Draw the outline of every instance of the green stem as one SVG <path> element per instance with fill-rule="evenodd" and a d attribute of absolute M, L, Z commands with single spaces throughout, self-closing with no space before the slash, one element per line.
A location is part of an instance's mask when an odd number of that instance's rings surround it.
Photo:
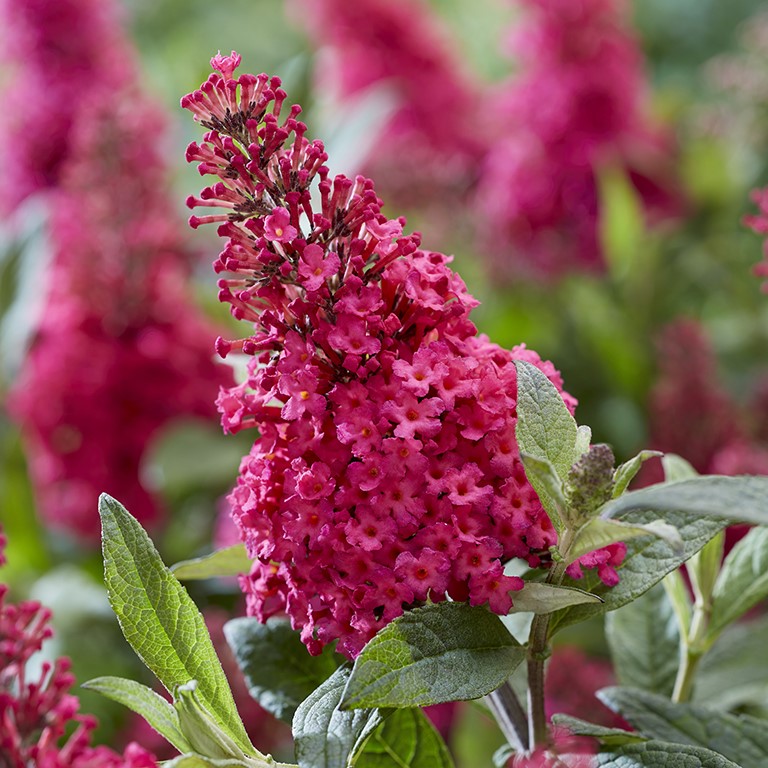
<path fill-rule="evenodd" d="M 546 661 L 551 652 L 549 645 L 549 629 L 551 614 L 536 614 L 531 625 L 528 647 L 528 699 L 529 741 L 531 748 L 548 745 L 549 735 L 545 711 L 544 678 Z M 574 537 L 572 532 L 567 529 L 563 532 L 559 549 L 560 560 L 552 567 L 545 582 L 559 586 L 563 580 L 567 566 L 567 557 Z"/>
<path fill-rule="evenodd" d="M 690 628 L 683 641 L 684 645 L 681 662 L 675 682 L 672 698 L 674 702 L 682 702 L 689 701 L 692 695 L 695 676 L 698 665 L 706 650 L 705 641 L 711 613 L 711 603 L 697 600 L 694 607 Z"/>

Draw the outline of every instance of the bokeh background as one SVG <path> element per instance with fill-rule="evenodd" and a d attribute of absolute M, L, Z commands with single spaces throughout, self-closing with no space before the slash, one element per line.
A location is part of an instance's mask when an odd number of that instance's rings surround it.
<path fill-rule="evenodd" d="M 237 49 L 245 70 L 280 75 L 291 100 L 302 104 L 310 136 L 325 139 L 333 171 L 372 174 L 389 216 L 404 214 L 427 248 L 455 254 L 455 266 L 481 304 L 473 315 L 480 331 L 506 347 L 524 342 L 562 370 L 567 390 L 579 400 L 577 417 L 623 461 L 645 446 L 681 453 L 702 472 L 768 474 L 768 298 L 761 290 L 762 242 L 742 221 L 758 209 L 749 192 L 768 183 L 768 4 L 750 0 L 645 0 L 631 4 L 602 0 L 403 0 L 346 2 L 327 0 L 118 0 L 3 1 L 0 132 L 5 180 L 0 182 L 3 215 L 0 266 L 0 519 L 9 542 L 2 577 L 16 599 L 34 598 L 53 608 L 56 634 L 44 654 L 71 656 L 78 680 L 109 674 L 148 680 L 119 633 L 102 588 L 94 491 L 108 490 L 144 516 L 167 563 L 195 557 L 230 539 L 223 499 L 251 442 L 247 434 L 223 437 L 212 401 L 233 373 L 214 364 L 214 338 L 244 336 L 218 301 L 210 263 L 218 251 L 214 231 L 186 229 L 184 199 L 203 185 L 183 151 L 200 133 L 178 101 L 208 76 L 210 55 Z M 565 632 L 552 670 L 552 701 L 575 689 L 574 700 L 557 705 L 589 720 L 590 693 L 612 680 L 600 624 Z M 467 705 L 444 721 L 460 766 L 487 765 L 500 737 L 484 711 Z M 157 745 L 122 709 L 84 690 L 81 708 L 100 717 L 99 740 L 117 745 L 135 737 Z M 219 638 L 224 620 L 243 611 L 236 584 L 214 580 L 189 587 Z M 289 737 L 251 705 L 247 715 L 259 746 L 289 755 Z M 649 466 L 640 482 L 660 480 L 659 469 Z"/>

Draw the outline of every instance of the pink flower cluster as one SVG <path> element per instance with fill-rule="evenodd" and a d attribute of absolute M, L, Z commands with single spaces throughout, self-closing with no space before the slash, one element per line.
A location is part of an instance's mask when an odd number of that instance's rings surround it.
<path fill-rule="evenodd" d="M 294 0 L 297 14 L 312 38 L 321 46 L 322 54 L 316 70 L 317 91 L 330 99 L 336 108 L 346 108 L 374 88 L 385 89 L 395 100 L 393 116 L 384 122 L 363 167 L 365 173 L 374 175 L 379 186 L 396 195 L 400 201 L 423 201 L 425 197 L 445 196 L 447 186 L 466 185 L 472 180 L 473 168 L 486 147 L 475 117 L 483 96 L 483 89 L 471 82 L 447 34 L 423 0 L 362 0 L 352 3 L 341 0 Z"/>
<path fill-rule="evenodd" d="M 55 173 L 47 173 L 48 237 L 53 256 L 40 287 L 45 299 L 33 344 L 9 399 L 9 410 L 23 431 L 40 513 L 51 522 L 91 542 L 98 542 L 97 497 L 104 490 L 122 501 L 145 524 L 158 520 L 158 505 L 142 479 L 141 464 L 150 442 L 171 419 L 183 416 L 213 417 L 212 403 L 219 385 L 232 383 L 228 368 L 214 364 L 207 339 L 216 334 L 190 302 L 188 275 L 191 260 L 176 220 L 156 139 L 164 121 L 137 90 L 133 62 L 108 1 L 62 0 L 52 11 L 48 2 L 26 3 L 4 3 L 5 13 L 14 18 L 14 30 L 30 47 L 17 65 L 52 73 L 53 82 L 37 89 L 43 101 L 74 93 L 62 120 L 68 130 L 57 148 Z M 79 52 L 80 36 L 65 32 L 63 26 L 84 31 L 94 50 Z M 38 125 L 60 125 L 58 119 L 26 124 L 27 135 L 47 135 Z M 63 25 L 54 41 L 48 39 L 50 23 Z M 24 172 L 33 180 L 37 172 L 31 163 Z"/>
<path fill-rule="evenodd" d="M 90 745 L 91 733 L 97 724 L 94 717 L 78 714 L 79 700 L 70 692 L 75 681 L 69 670 L 69 661 L 63 657 L 52 663 L 44 662 L 38 675 L 30 679 L 29 661 L 51 635 L 50 611 L 36 602 L 24 602 L 17 605 L 7 602 L 8 587 L 0 583 L 0 765 L 11 768 L 157 768 L 155 757 L 136 744 L 130 744 L 122 755 L 106 747 Z M 5 541 L 0 531 L 0 546 Z"/>
<path fill-rule="evenodd" d="M 515 32 L 512 44 L 521 64 L 521 73 L 501 87 L 493 111 L 506 128 L 485 157 L 477 192 L 479 214 L 485 218 L 498 273 L 519 274 L 521 268 L 542 275 L 553 275 L 570 268 L 602 269 L 603 257 L 598 236 L 599 201 L 597 175 L 602 166 L 617 165 L 625 170 L 650 215 L 668 215 L 678 211 L 680 199 L 669 179 L 668 143 L 645 114 L 644 80 L 639 46 L 623 22 L 624 3 L 619 0 L 522 0 L 529 10 L 528 18 Z M 510 256 L 500 242 L 514 250 Z"/>
<path fill-rule="evenodd" d="M 560 390 L 563 383 L 553 366 L 522 345 L 509 352 L 478 336 L 468 314 L 476 304 L 443 254 L 419 250 L 419 236 L 403 234 L 404 219 L 386 219 L 370 179 L 329 178 L 322 142 L 308 140 L 296 106 L 280 121 L 285 95 L 274 77 L 233 74 L 240 56 L 213 58 L 214 75 L 181 102 L 208 130 L 202 144 L 191 143 L 186 157 L 218 180 L 187 204 L 218 208 L 221 212 L 191 217 L 192 227 L 215 222 L 227 243 L 213 267 L 234 275 L 220 280 L 221 300 L 231 303 L 233 316 L 253 323 L 253 334 L 236 342 L 217 341 L 221 355 L 236 349 L 251 357 L 247 382 L 222 392 L 218 402 L 226 432 L 255 426 L 261 435 L 242 462 L 237 485 L 230 496 L 234 517 L 255 564 L 243 583 L 250 613 L 262 619 L 285 610 L 312 653 L 338 637 L 340 650 L 353 657 L 380 628 L 412 605 L 449 598 L 507 613 L 522 580 L 504 575 L 501 562 L 517 556 L 538 567 L 557 537 L 522 468 L 515 439 L 516 358 L 537 364 Z M 563 394 L 570 409 L 576 401 Z"/>
<path fill-rule="evenodd" d="M 758 207 L 758 213 L 746 216 L 743 222 L 756 233 L 764 237 L 768 236 L 768 188 L 752 190 L 752 200 Z M 764 260 L 754 267 L 754 274 L 767 280 L 763 283 L 762 290 L 768 293 L 768 239 L 766 239 L 763 246 Z"/>

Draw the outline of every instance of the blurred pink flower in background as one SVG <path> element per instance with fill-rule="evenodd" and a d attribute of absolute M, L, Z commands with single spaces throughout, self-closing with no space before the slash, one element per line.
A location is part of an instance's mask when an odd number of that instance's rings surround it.
<path fill-rule="evenodd" d="M 69 156 L 72 134 L 82 108 L 93 104 L 94 88 L 119 89 L 131 82 L 134 75 L 132 53 L 118 23 L 118 5 L 108 0 L 26 0 L 22 2 L 4 0 L 0 5 L 0 16 L 3 42 L 0 58 L 11 74 L 3 93 L 4 106 L 0 128 L 0 153 L 4 175 L 0 183 L 0 209 L 11 210 L 32 192 L 57 186 L 62 166 Z"/>
<path fill-rule="evenodd" d="M 489 111 L 497 125 L 496 138 L 484 159 L 477 191 L 477 213 L 486 224 L 481 231 L 495 274 L 510 277 L 527 273 L 536 276 L 555 276 L 567 270 L 602 270 L 605 264 L 598 233 L 600 210 L 598 175 L 603 167 L 619 166 L 627 175 L 651 219 L 680 213 L 681 199 L 674 179 L 669 137 L 647 115 L 647 92 L 640 49 L 626 22 L 625 4 L 620 0 L 520 0 L 527 12 L 522 22 L 512 30 L 511 46 L 521 70 L 500 86 Z"/>
<path fill-rule="evenodd" d="M 119 499 L 145 524 L 157 521 L 160 509 L 142 477 L 141 463 L 151 439 L 172 419 L 186 415 L 213 418 L 217 387 L 232 382 L 229 370 L 212 362 L 213 329 L 194 307 L 189 276 L 191 261 L 172 204 L 163 161 L 157 145 L 164 128 L 162 117 L 140 92 L 133 58 L 110 3 L 88 0 L 18 3 L 8 0 L 0 4 L 15 36 L 6 54 L 20 75 L 10 88 L 34 110 L 5 110 L 0 125 L 17 151 L 14 173 L 0 179 L 0 197 L 8 202 L 46 186 L 47 238 L 54 256 L 40 283 L 45 298 L 31 349 L 10 395 L 8 409 L 23 431 L 40 514 L 51 523 L 95 544 L 99 539 L 97 497 L 104 490 Z M 57 150 L 50 157 L 41 155 L 34 145 L 41 136 Z M 36 119 L 40 104 L 57 119 Z M 16 172 L 30 183 L 17 188 Z"/>
<path fill-rule="evenodd" d="M 292 0 L 297 17 L 321 52 L 315 72 L 316 90 L 338 110 L 349 110 L 365 95 L 382 88 L 393 100 L 393 113 L 379 126 L 371 127 L 377 137 L 360 170 L 376 179 L 379 187 L 402 204 L 416 204 L 465 190 L 472 180 L 487 143 L 486 120 L 478 118 L 486 88 L 474 79 L 464 61 L 456 54 L 456 46 L 437 16 L 423 0 Z"/>
<path fill-rule="evenodd" d="M 703 326 L 694 320 L 680 319 L 667 326 L 660 335 L 657 343 L 659 375 L 650 395 L 651 447 L 669 453 L 675 453 L 687 459 L 700 474 L 750 475 L 768 475 L 767 386 L 765 376 L 749 402 L 737 403 L 721 384 L 714 350 Z M 726 537 L 726 551 L 747 532 L 748 526 L 737 525 L 728 527 Z M 643 483 L 662 481 L 661 468 L 652 461 L 642 475 Z"/>
<path fill-rule="evenodd" d="M 757 213 L 749 215 L 744 218 L 744 223 L 748 226 L 756 233 L 764 237 L 768 236 L 768 188 L 752 190 L 752 199 L 759 209 Z M 766 278 L 766 282 L 763 283 L 762 290 L 768 293 L 768 239 L 764 239 L 763 248 L 764 260 L 754 267 L 754 273 L 761 278 Z"/>
<path fill-rule="evenodd" d="M 545 695 L 545 706 L 548 719 L 555 714 L 564 714 L 609 727 L 627 727 L 625 721 L 607 708 L 596 698 L 595 693 L 601 689 L 616 684 L 611 664 L 608 660 L 590 656 L 576 646 L 561 646 L 555 648 L 547 668 Z"/>

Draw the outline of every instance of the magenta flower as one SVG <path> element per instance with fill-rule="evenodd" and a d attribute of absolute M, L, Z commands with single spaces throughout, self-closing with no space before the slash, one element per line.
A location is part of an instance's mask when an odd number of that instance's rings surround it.
<path fill-rule="evenodd" d="M 476 304 L 443 254 L 419 250 L 419 236 L 403 234 L 404 219 L 386 220 L 370 179 L 329 177 L 322 143 L 308 140 L 296 106 L 280 118 L 285 95 L 278 80 L 265 75 L 228 77 L 231 62 L 215 60 L 223 75 L 212 74 L 202 87 L 181 101 L 208 130 L 202 145 L 192 144 L 187 156 L 221 180 L 190 201 L 221 202 L 227 216 L 218 229 L 227 242 L 213 268 L 231 275 L 220 280 L 221 299 L 232 304 L 232 314 L 254 324 L 249 338 L 218 344 L 224 354 L 236 348 L 251 356 L 248 381 L 219 399 L 226 430 L 255 425 L 260 435 L 241 464 L 237 486 L 230 495 L 234 518 L 254 562 L 251 574 L 241 580 L 250 613 L 262 619 L 285 610 L 312 653 L 337 638 L 340 650 L 352 657 L 385 623 L 415 604 L 452 598 L 506 613 L 523 581 L 503 574 L 501 562 L 519 556 L 533 566 L 548 564 L 556 535 L 524 472 L 514 440 L 517 358 L 537 364 L 560 390 L 563 384 L 555 368 L 522 345 L 509 352 L 478 336 L 468 314 Z M 320 284 L 302 275 L 305 252 L 314 245 L 334 267 Z M 266 219 L 283 208 L 296 232 L 294 240 L 277 242 L 267 235 Z M 325 401 L 304 409 L 293 407 L 297 389 Z M 571 410 L 576 401 L 563 394 Z"/>
<path fill-rule="evenodd" d="M 765 237 L 768 233 L 768 188 L 753 190 L 751 196 L 753 201 L 758 207 L 758 213 L 750 215 L 744 217 L 744 224 L 752 229 L 755 233 Z M 763 261 L 754 267 L 754 274 L 762 278 L 768 278 L 768 240 L 765 240 L 763 247 L 764 257 Z M 764 282 L 762 287 L 763 291 L 768 292 L 768 282 Z"/>
<path fill-rule="evenodd" d="M 485 158 L 477 190 L 477 213 L 485 225 L 480 233 L 497 275 L 519 277 L 521 270 L 538 277 L 557 275 L 570 269 L 599 270 L 605 266 L 598 236 L 599 205 L 597 175 L 601 168 L 617 164 L 626 172 L 652 219 L 679 214 L 682 201 L 670 169 L 669 139 L 647 118 L 645 84 L 639 46 L 625 24 L 622 0 L 524 0 L 529 15 L 514 35 L 512 45 L 520 60 L 520 73 L 503 85 L 492 104 L 493 113 L 504 127 Z"/>

